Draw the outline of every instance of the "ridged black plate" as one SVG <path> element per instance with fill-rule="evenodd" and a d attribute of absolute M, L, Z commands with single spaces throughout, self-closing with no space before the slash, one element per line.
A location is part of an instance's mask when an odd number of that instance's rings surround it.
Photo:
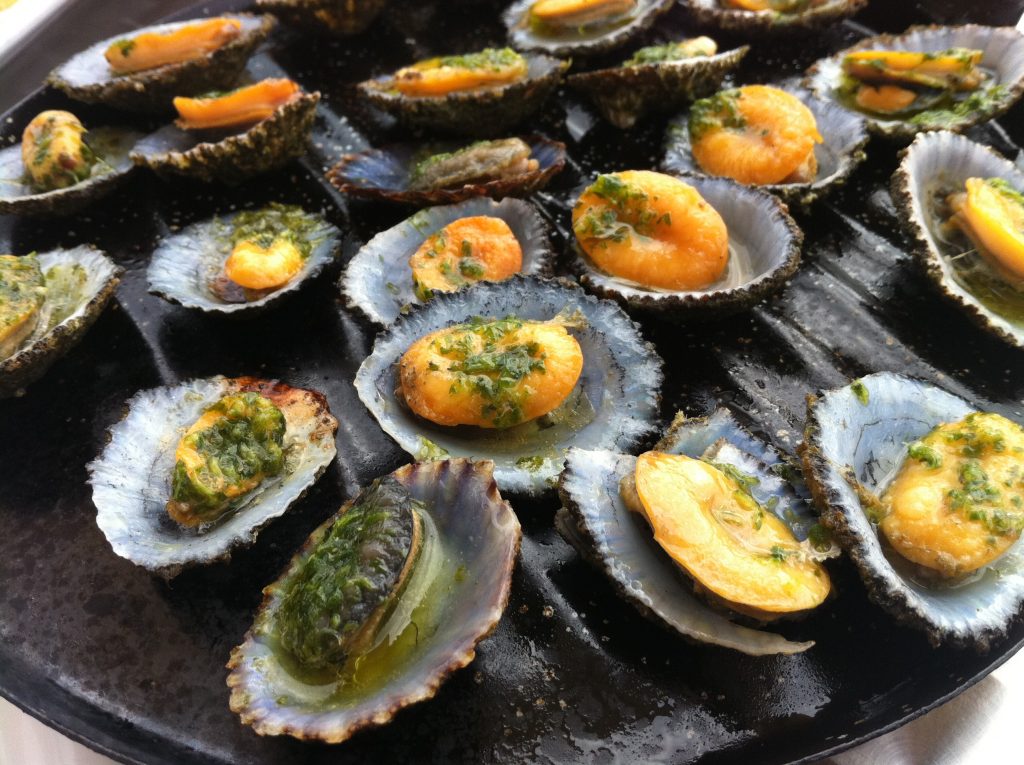
<path fill-rule="evenodd" d="M 1024 640 L 1022 623 L 987 656 L 929 647 L 923 635 L 901 628 L 868 601 L 849 564 L 834 566 L 838 596 L 809 620 L 782 628 L 791 638 L 818 642 L 802 656 L 756 659 L 710 647 L 692 646 L 643 620 L 551 528 L 555 502 L 515 503 L 526 533 L 507 614 L 472 666 L 453 677 L 433 700 L 403 711 L 392 724 L 334 748 L 256 736 L 228 711 L 224 664 L 249 625 L 263 586 L 274 579 L 299 543 L 359 485 L 405 461 L 354 395 L 353 374 L 372 344 L 373 331 L 339 308 L 333 272 L 275 312 L 245 323 L 205 318 L 147 295 L 144 270 L 157 236 L 216 211 L 272 199 L 322 206 L 348 235 L 345 258 L 363 241 L 407 215 L 407 210 L 343 201 L 323 183 L 321 172 L 341 152 L 405 138 L 355 102 L 354 83 L 425 55 L 501 42 L 500 3 L 397 0 L 367 34 L 345 42 L 307 41 L 284 29 L 255 63 L 261 72 L 283 71 L 325 94 L 314 156 L 239 189 L 163 183 L 142 175 L 92 212 L 61 222 L 0 219 L 0 250 L 20 253 L 93 241 L 127 269 L 117 301 L 79 345 L 22 398 L 0 403 L 0 693 L 67 734 L 128 763 L 506 762 L 636 761 L 776 763 L 823 756 L 894 727 L 963 690 L 1010 656 Z M 806 393 L 875 370 L 899 370 L 940 384 L 980 405 L 1022 419 L 1022 355 L 981 332 L 937 296 L 909 258 L 886 187 L 897 160 L 894 147 L 876 142 L 849 187 L 798 221 L 807 232 L 806 260 L 788 288 L 748 314 L 705 326 L 644 325 L 668 364 L 664 412 L 707 413 L 729 403 L 778 446 L 791 450 L 799 440 Z M 217 373 L 266 375 L 324 391 L 341 423 L 338 461 L 306 499 L 230 563 L 184 574 L 168 586 L 114 555 L 95 525 L 85 468 L 137 389 Z M 539 199 L 563 246 L 570 192 L 594 171 L 652 166 L 660 159 L 661 121 L 625 134 L 598 122 L 578 141 L 562 126 L 567 107 L 578 122 L 580 104 L 565 94 L 532 126 L 570 144 L 571 166 Z M 890 32 L 930 18 L 1015 23 L 1024 3 L 991 0 L 972 4 L 971 20 L 960 3 L 877 3 L 861 22 Z M 739 77 L 750 82 L 796 74 L 816 57 L 845 46 L 868 30 L 849 24 L 780 50 L 756 44 Z M 1020 107 L 997 125 L 971 132 L 1013 158 L 1024 134 Z M 41 92 L 7 114 L 2 126 L 5 141 L 37 111 L 68 104 L 52 92 Z M 211 2 L 208 11 L 242 8 L 241 3 Z"/>

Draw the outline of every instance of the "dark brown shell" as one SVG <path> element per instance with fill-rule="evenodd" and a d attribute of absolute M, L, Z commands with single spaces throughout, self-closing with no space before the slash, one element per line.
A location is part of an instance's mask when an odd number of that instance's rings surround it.
<path fill-rule="evenodd" d="M 532 147 L 532 158 L 537 159 L 540 165 L 536 171 L 513 177 L 481 183 L 467 184 L 461 187 L 428 191 L 413 191 L 408 188 L 409 175 L 416 157 L 422 149 L 419 144 L 398 144 L 379 149 L 371 149 L 360 153 L 344 155 L 327 173 L 327 180 L 340 191 L 351 196 L 421 206 L 456 203 L 476 196 L 488 196 L 495 199 L 507 197 L 524 197 L 544 187 L 563 169 L 566 159 L 565 144 L 542 136 L 535 135 L 523 139 Z M 457 149 L 457 145 L 438 146 L 438 151 Z"/>
<path fill-rule="evenodd" d="M 697 57 L 680 61 L 618 67 L 574 74 L 567 79 L 569 86 L 588 95 L 608 121 L 619 128 L 628 129 L 647 113 L 671 112 L 691 100 L 703 97 L 717 90 L 726 74 L 737 67 L 749 50 L 749 46 L 743 46 L 711 57 Z"/>
<path fill-rule="evenodd" d="M 110 44 L 125 35 L 119 35 L 97 43 L 73 57 L 52 72 L 46 82 L 77 100 L 89 103 L 100 103 L 131 111 L 154 112 L 173 112 L 173 98 L 177 96 L 191 96 L 232 87 L 256 48 L 269 34 L 276 24 L 276 19 L 269 15 L 226 14 L 231 17 L 242 19 L 248 28 L 235 39 L 213 52 L 197 60 L 167 65 L 135 73 L 115 76 L 100 69 L 93 80 L 80 81 L 73 74 L 73 67 L 97 58 L 105 64 L 103 53 Z M 175 22 L 174 27 L 190 22 Z"/>
<path fill-rule="evenodd" d="M 832 24 L 854 15 L 867 5 L 868 0 L 833 0 L 823 5 L 801 13 L 783 14 L 771 11 L 752 11 L 724 8 L 720 4 L 720 0 L 680 0 L 680 4 L 696 25 L 751 37 L 803 33 Z"/>
<path fill-rule="evenodd" d="M 28 385 L 42 377 L 49 368 L 72 347 L 77 344 L 103 311 L 113 296 L 120 281 L 122 269 L 114 265 L 102 252 L 91 247 L 78 247 L 66 252 L 70 259 L 61 257 L 63 253 L 55 253 L 60 262 L 82 262 L 90 268 L 90 278 L 98 280 L 92 297 L 69 317 L 38 339 L 9 357 L 0 361 L 0 399 L 16 395 Z"/>
<path fill-rule="evenodd" d="M 365 30 L 375 19 L 387 3 L 387 0 L 257 0 L 256 5 L 257 9 L 270 12 L 281 18 L 284 22 L 315 33 L 343 36 L 357 34 Z"/>
<path fill-rule="evenodd" d="M 218 180 L 229 183 L 236 183 L 276 168 L 305 153 L 320 97 L 320 93 L 304 94 L 281 107 L 271 116 L 243 132 L 211 142 L 201 142 L 193 135 L 173 125 L 166 126 L 138 144 L 131 157 L 136 164 L 150 168 L 159 174 L 191 176 L 206 181 Z"/>
<path fill-rule="evenodd" d="M 544 55 L 528 54 L 529 72 L 527 79 L 501 86 L 447 94 L 442 96 L 410 97 L 393 90 L 391 77 L 369 80 L 359 84 L 359 92 L 379 108 L 393 115 L 406 124 L 444 133 L 471 136 L 494 136 L 506 132 L 537 111 L 557 87 L 569 66 L 569 62 Z"/>

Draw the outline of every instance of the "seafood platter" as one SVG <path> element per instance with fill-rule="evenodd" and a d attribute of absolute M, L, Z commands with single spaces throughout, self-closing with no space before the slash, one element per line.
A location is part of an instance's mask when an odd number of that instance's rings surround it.
<path fill-rule="evenodd" d="M 73 52 L 0 125 L 0 580 L 0 693 L 50 725 L 116 759 L 129 763 L 452 762 L 792 762 L 826 757 L 892 729 L 954 697 L 1010 657 L 1024 642 L 1024 114 L 1024 35 L 1013 27 L 1024 3 L 980 2 L 968 12 L 925 2 L 892 8 L 862 0 L 453 0 L 259 0 L 208 3 Z"/>

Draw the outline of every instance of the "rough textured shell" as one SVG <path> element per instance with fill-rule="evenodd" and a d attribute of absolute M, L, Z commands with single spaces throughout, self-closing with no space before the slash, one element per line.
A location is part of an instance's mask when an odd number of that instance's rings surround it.
<path fill-rule="evenodd" d="M 256 5 L 257 9 L 269 11 L 280 17 L 286 22 L 320 34 L 326 33 L 342 36 L 357 34 L 365 30 L 374 20 L 385 6 L 388 0 L 257 0 Z"/>
<path fill-rule="evenodd" d="M 242 132 L 213 141 L 204 141 L 191 132 L 183 130 L 173 124 L 165 126 L 137 144 L 131 158 L 136 164 L 148 167 L 159 174 L 192 176 L 205 181 L 218 180 L 229 183 L 236 183 L 276 168 L 305 153 L 320 97 L 319 93 L 305 94 L 278 108 L 273 115 Z"/>
<path fill-rule="evenodd" d="M 327 180 L 340 191 L 353 196 L 420 206 L 457 203 L 474 197 L 487 196 L 496 199 L 512 196 L 525 196 L 544 187 L 564 167 L 566 159 L 565 144 L 540 136 L 532 136 L 523 140 L 532 148 L 531 157 L 540 163 L 536 171 L 513 177 L 484 183 L 469 184 L 456 188 L 427 191 L 412 191 L 408 189 L 410 172 L 423 147 L 418 144 L 398 144 L 379 149 L 371 149 L 360 153 L 344 155 L 327 173 Z M 437 151 L 449 151 L 465 144 L 443 144 L 437 146 Z"/>
<path fill-rule="evenodd" d="M 427 463 L 414 463 L 391 474 L 408 488 L 413 497 L 425 503 L 445 548 L 458 558 L 466 573 L 460 586 L 450 588 L 444 602 L 438 605 L 439 627 L 382 689 L 353 705 L 317 710 L 276 703 L 283 691 L 276 657 L 258 628 L 263 620 L 269 621 L 279 599 L 282 582 L 289 577 L 337 516 L 317 529 L 276 582 L 265 588 L 263 604 L 243 644 L 232 651 L 227 682 L 231 690 L 230 708 L 261 735 L 289 734 L 298 738 L 340 743 L 362 728 L 386 724 L 401 708 L 433 697 L 447 677 L 473 660 L 477 644 L 493 631 L 508 602 L 512 575 L 521 539 L 520 525 L 511 507 L 499 494 L 489 463 L 458 459 Z M 288 692 L 299 682 L 289 677 Z"/>
<path fill-rule="evenodd" d="M 862 115 L 871 131 L 890 138 L 909 139 L 921 131 L 945 129 L 959 132 L 969 127 L 992 119 L 1007 111 L 1024 93 L 1024 34 L 1011 27 L 992 27 L 977 25 L 954 26 L 913 26 L 903 35 L 883 35 L 867 38 L 832 56 L 818 61 L 808 69 L 804 84 L 820 97 L 834 101 L 836 89 L 842 78 L 841 62 L 848 53 L 859 50 L 883 50 L 940 51 L 955 47 L 983 50 L 981 66 L 993 70 L 996 74 L 997 84 L 1007 89 L 1004 94 L 988 103 L 985 108 L 975 110 L 955 120 L 944 120 L 940 123 L 919 125 L 900 120 L 889 120 L 869 115 Z"/>
<path fill-rule="evenodd" d="M 293 389 L 279 383 L 246 378 L 217 377 L 138 392 L 128 403 L 128 415 L 110 429 L 110 439 L 100 456 L 88 466 L 99 526 L 116 554 L 170 579 L 188 566 L 212 563 L 229 557 L 233 547 L 251 544 L 262 527 L 288 510 L 315 482 L 337 454 L 334 436 L 339 422 L 330 414 L 325 397 L 316 392 Z M 164 507 L 169 496 L 177 442 L 207 407 L 228 393 L 254 389 L 268 389 L 300 395 L 282 409 L 285 415 L 286 468 L 283 474 L 266 482 L 239 508 L 217 523 L 195 529 L 182 528 L 169 517 Z"/>
<path fill-rule="evenodd" d="M 818 175 L 812 183 L 798 183 L 765 185 L 758 187 L 777 195 L 789 204 L 806 207 L 844 183 L 853 171 L 865 158 L 864 148 L 869 138 L 864 121 L 856 115 L 832 103 L 818 99 L 803 91 L 786 88 L 804 102 L 812 112 L 824 141 L 814 147 L 818 165 Z M 688 126 L 689 113 L 683 113 L 669 124 L 666 136 L 666 153 L 662 165 L 665 170 L 683 175 L 698 176 L 705 175 L 692 156 Z"/>
<path fill-rule="evenodd" d="M 577 245 L 575 263 L 581 274 L 581 281 L 588 290 L 602 297 L 612 298 L 630 308 L 660 312 L 680 318 L 704 318 L 723 315 L 747 309 L 782 287 L 798 268 L 803 235 L 783 203 L 772 195 L 758 189 L 743 186 L 726 179 L 704 177 L 686 179 L 722 217 L 728 230 L 730 243 L 730 266 L 723 281 L 727 286 L 715 285 L 700 291 L 664 291 L 645 288 L 598 270 Z"/>
<path fill-rule="evenodd" d="M 808 399 L 808 418 L 801 450 L 805 476 L 822 513 L 822 520 L 858 568 L 872 598 L 901 621 L 926 631 L 933 644 L 947 643 L 987 650 L 990 642 L 1004 634 L 1024 601 L 1024 548 L 1018 544 L 989 568 L 982 577 L 951 589 L 928 588 L 902 576 L 889 561 L 855 491 L 843 475 L 848 468 L 865 488 L 874 493 L 902 460 L 908 444 L 924 435 L 939 423 L 957 421 L 976 409 L 970 403 L 935 386 L 885 371 L 859 379 L 868 398 L 864 404 L 850 385 Z"/>
<path fill-rule="evenodd" d="M 41 268 L 44 272 L 55 265 L 77 263 L 86 270 L 88 277 L 77 307 L 66 319 L 39 337 L 34 336 L 16 353 L 0 362 L 0 398 L 11 396 L 41 377 L 53 363 L 77 343 L 99 316 L 113 295 L 119 282 L 121 269 L 100 251 L 90 246 L 82 246 L 67 250 L 56 250 L 38 255 Z"/>
<path fill-rule="evenodd" d="M 733 33 L 752 36 L 799 33 L 829 25 L 851 16 L 867 5 L 868 0 L 830 0 L 819 6 L 800 13 L 787 14 L 770 11 L 751 11 L 721 7 L 721 0 L 679 0 L 681 4 L 697 24 Z"/>
<path fill-rule="evenodd" d="M 205 275 L 209 269 L 221 268 L 230 253 L 230 246 L 218 238 L 218 231 L 224 226 L 230 226 L 237 213 L 222 219 L 213 218 L 193 224 L 164 239 L 153 253 L 147 273 L 150 291 L 184 307 L 198 309 L 209 313 L 232 314 L 245 313 L 251 315 L 275 304 L 318 275 L 337 255 L 341 246 L 341 231 L 316 214 L 319 224 L 310 235 L 310 241 L 315 242 L 301 269 L 285 286 L 251 302 L 241 303 L 225 302 L 209 290 Z"/>
<path fill-rule="evenodd" d="M 523 50 L 537 50 L 560 56 L 567 55 L 592 55 L 620 47 L 654 24 L 655 20 L 674 5 L 675 0 L 640 0 L 628 23 L 617 25 L 611 30 L 597 28 L 572 32 L 562 37 L 547 37 L 539 35 L 531 29 L 528 20 L 528 11 L 536 0 L 517 0 L 508 7 L 502 17 L 509 32 L 509 39 L 513 47 Z"/>
<path fill-rule="evenodd" d="M 544 55 L 527 54 L 528 76 L 526 80 L 495 87 L 482 88 L 438 96 L 411 97 L 393 90 L 391 77 L 385 77 L 360 83 L 359 90 L 369 101 L 407 124 L 449 134 L 485 137 L 493 137 L 505 133 L 535 113 L 550 96 L 561 81 L 569 62 Z"/>
<path fill-rule="evenodd" d="M 67 215 L 78 211 L 109 193 L 129 178 L 134 166 L 128 154 L 142 137 L 142 133 L 118 127 L 99 127 L 88 131 L 91 149 L 110 167 L 103 168 L 88 178 L 72 186 L 45 192 L 37 192 L 24 182 L 25 170 L 22 160 L 20 142 L 0 150 L 0 214 L 25 215 Z"/>
<path fill-rule="evenodd" d="M 657 543 L 643 518 L 627 509 L 619 494 L 619 481 L 636 470 L 636 457 L 607 451 L 570 450 L 558 486 L 563 505 L 555 520 L 560 532 L 581 554 L 608 576 L 619 595 L 636 607 L 642 614 L 692 640 L 723 646 L 753 655 L 790 654 L 808 650 L 813 642 L 792 642 L 777 634 L 740 626 L 693 595 L 692 586 Z M 745 431 L 727 410 L 721 408 L 708 418 L 687 419 L 679 413 L 665 437 L 654 448 L 660 451 L 698 457 L 721 438 L 758 462 L 753 468 L 748 460 L 736 467 L 760 479 L 755 496 L 762 504 L 775 495 L 781 499 L 775 509 L 781 518 L 785 508 L 797 513 L 798 521 L 792 525 L 798 537 L 804 537 L 813 519 L 806 502 L 769 469 L 786 461 L 777 452 Z"/>
<path fill-rule="evenodd" d="M 235 39 L 208 55 L 193 61 L 166 65 L 140 72 L 118 75 L 112 72 L 103 54 L 112 43 L 126 36 L 119 35 L 95 44 L 74 56 L 51 73 L 47 82 L 77 100 L 90 103 L 100 103 L 128 110 L 151 112 L 173 112 L 172 103 L 174 96 L 189 96 L 229 88 L 236 80 L 255 49 L 268 35 L 276 23 L 274 17 L 243 14 L 223 14 L 228 18 L 238 18 L 243 24 L 242 33 Z M 194 22 L 189 20 L 139 29 L 129 34 L 169 31 Z"/>
<path fill-rule="evenodd" d="M 422 304 L 414 292 L 409 258 L 426 239 L 450 223 L 464 217 L 485 215 L 502 219 L 508 224 L 523 250 L 523 274 L 547 276 L 552 274 L 554 254 L 550 247 L 546 225 L 537 210 L 528 202 L 510 198 L 497 202 L 488 198 L 475 198 L 455 205 L 427 208 L 374 237 L 350 260 L 341 281 L 342 294 L 348 306 L 357 310 L 370 320 L 387 327 L 410 307 Z"/>
<path fill-rule="evenodd" d="M 570 447 L 629 450 L 635 447 L 656 428 L 663 365 L 654 348 L 642 338 L 639 328 L 613 303 L 595 299 L 570 282 L 520 276 L 498 283 L 481 283 L 460 292 L 443 294 L 402 317 L 377 337 L 372 354 L 362 363 L 354 381 L 360 398 L 384 429 L 406 451 L 415 456 L 423 451 L 425 438 L 451 455 L 494 460 L 496 481 L 506 491 L 536 495 L 549 490 L 562 465 L 563 453 Z M 503 317 L 513 313 L 523 319 L 548 320 L 564 310 L 581 312 L 588 326 L 573 333 L 581 347 L 585 362 L 577 388 L 592 404 L 596 414 L 590 422 L 561 436 L 552 443 L 514 442 L 503 433 L 500 449 L 488 449 L 479 428 L 445 428 L 418 417 L 396 398 L 398 360 L 415 340 L 431 332 L 476 316 Z"/>
<path fill-rule="evenodd" d="M 934 195 L 940 190 L 962 190 L 968 177 L 1001 177 L 1018 189 L 1024 189 L 1024 174 L 1012 163 L 995 154 L 992 150 L 954 133 L 944 131 L 919 135 L 905 152 L 900 166 L 893 177 L 893 196 L 903 222 L 915 241 L 915 254 L 929 277 L 939 288 L 943 294 L 957 305 L 982 327 L 1014 345 L 1024 348 L 1024 324 L 1010 320 L 986 306 L 955 278 L 950 256 L 957 254 L 941 243 L 936 233 L 940 222 L 936 213 Z M 1024 293 L 1019 300 L 1024 307 Z"/>
<path fill-rule="evenodd" d="M 749 46 L 742 46 L 709 57 L 705 56 L 676 61 L 617 67 L 569 75 L 567 83 L 592 99 L 605 119 L 617 127 L 627 129 L 649 113 L 675 111 L 688 101 L 708 95 L 718 89 L 724 77 L 738 66 L 749 50 Z"/>

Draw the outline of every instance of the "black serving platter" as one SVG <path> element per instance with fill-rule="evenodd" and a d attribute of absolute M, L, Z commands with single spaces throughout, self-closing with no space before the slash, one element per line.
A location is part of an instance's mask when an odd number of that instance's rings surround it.
<path fill-rule="evenodd" d="M 116 301 L 76 348 L 21 398 L 0 403 L 0 694 L 72 737 L 123 762 L 157 763 L 570 762 L 779 763 L 823 757 L 896 727 L 957 694 L 1005 661 L 1024 641 L 1021 621 L 986 655 L 930 647 L 922 634 L 902 628 L 870 602 L 848 562 L 832 567 L 838 596 L 808 620 L 781 628 L 789 638 L 818 642 L 804 655 L 760 659 L 684 642 L 642 618 L 552 530 L 556 501 L 513 501 L 526 532 L 508 611 L 470 667 L 454 675 L 433 700 L 403 711 L 391 724 L 334 747 L 256 736 L 228 711 L 224 664 L 249 625 L 263 586 L 273 580 L 302 539 L 360 485 L 406 461 L 358 401 L 351 382 L 375 332 L 340 307 L 334 271 L 270 314 L 246 322 L 206 318 L 147 294 L 144 271 L 158 237 L 205 215 L 273 199 L 321 207 L 347 233 L 344 260 L 366 239 L 408 214 L 408 210 L 341 199 L 321 177 L 339 153 L 408 137 L 356 101 L 354 83 L 426 55 L 481 47 L 504 39 L 496 2 L 396 0 L 367 34 L 345 41 L 310 40 L 280 29 L 253 64 L 257 74 L 283 71 L 324 95 L 312 153 L 302 161 L 238 188 L 162 182 L 143 174 L 96 208 L 72 218 L 44 222 L 0 217 L 0 251 L 24 252 L 91 242 L 105 249 L 127 270 Z M 938 297 L 908 256 L 886 185 L 896 165 L 896 147 L 876 141 L 848 187 L 798 220 L 807 233 L 804 265 L 784 291 L 745 315 L 705 325 L 646 322 L 643 329 L 667 362 L 663 415 L 682 409 L 695 416 L 727 403 L 776 445 L 790 450 L 799 442 L 806 394 L 876 370 L 895 370 L 933 381 L 985 407 L 1022 420 L 1022 354 L 981 332 Z M 337 461 L 305 499 L 230 562 L 186 573 L 168 584 L 114 555 L 96 526 L 84 466 L 97 455 L 130 396 L 142 388 L 218 373 L 261 375 L 323 390 L 340 422 Z M 526 131 L 539 130 L 568 143 L 571 162 L 550 188 L 536 196 L 564 252 L 572 190 L 595 171 L 654 166 L 660 158 L 663 120 L 624 134 L 597 121 L 582 102 L 563 92 Z M 757 40 L 738 81 L 779 80 L 867 33 L 934 19 L 1013 24 L 1024 1 L 971 3 L 877 3 L 856 22 L 776 47 Z M 997 124 L 970 133 L 1013 158 L 1024 137 L 1024 110 L 1019 107 Z M 5 144 L 35 112 L 69 104 L 53 91 L 41 90 L 6 114 L 0 125 Z M 179 17 L 244 8 L 241 2 L 211 2 Z M 681 25 L 677 8 L 660 27 L 667 35 Z"/>

